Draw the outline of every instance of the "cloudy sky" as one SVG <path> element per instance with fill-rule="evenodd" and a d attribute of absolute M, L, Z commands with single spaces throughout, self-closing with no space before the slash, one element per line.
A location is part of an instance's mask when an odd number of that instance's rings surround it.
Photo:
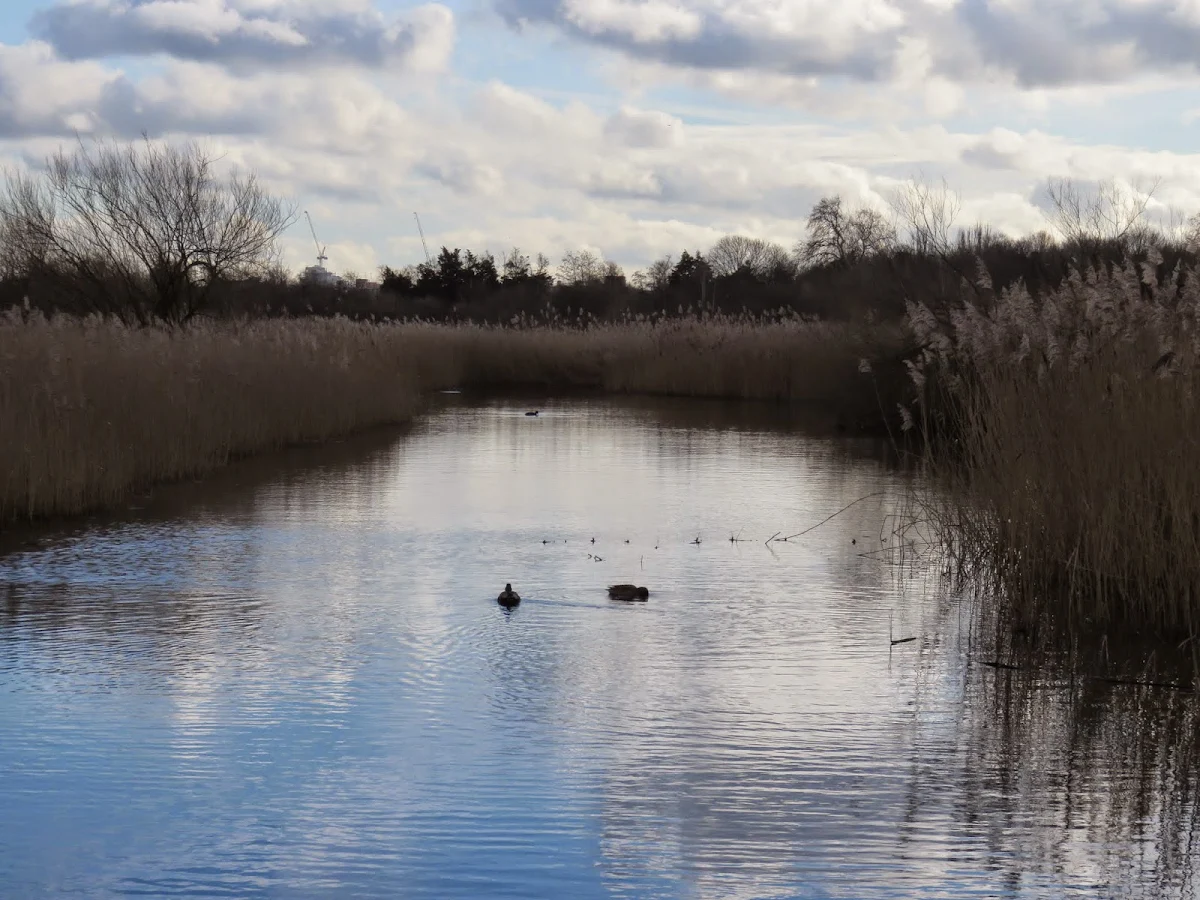
<path fill-rule="evenodd" d="M 556 260 L 567 249 L 591 249 L 632 269 L 684 247 L 704 249 L 723 233 L 737 232 L 793 244 L 815 199 L 829 193 L 882 208 L 895 185 L 908 177 L 944 178 L 963 195 L 963 225 L 980 219 L 1011 233 L 1045 227 L 1038 201 L 1047 176 L 1162 182 L 1155 197 L 1161 209 L 1200 210 L 1200 0 L 458 0 L 417 4 L 385 0 L 4 0 L 0 9 L 0 159 L 31 165 L 76 133 L 201 139 L 311 211 L 334 270 L 366 273 L 379 264 L 405 265 L 423 258 L 412 212 L 418 211 L 431 245 L 545 252 Z M 286 236 L 286 262 L 298 269 L 316 255 L 303 220 Z"/>

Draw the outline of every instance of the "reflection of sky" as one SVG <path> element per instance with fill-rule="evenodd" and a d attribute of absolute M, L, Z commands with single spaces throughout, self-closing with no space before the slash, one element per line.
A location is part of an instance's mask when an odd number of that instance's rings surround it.
<path fill-rule="evenodd" d="M 932 642 L 932 605 L 878 561 L 881 522 L 904 499 L 904 479 L 844 445 L 759 426 L 712 421 L 702 404 L 577 402 L 552 407 L 535 420 L 503 405 L 438 413 L 392 445 L 290 454 L 291 463 L 247 462 L 202 484 L 163 491 L 141 511 L 102 521 L 0 560 L 0 673 L 0 895 L 79 890 L 92 897 L 123 893 L 259 896 L 814 897 L 1017 895 L 1004 886 L 1031 838 L 974 828 L 962 821 L 974 783 L 947 775 L 963 762 L 958 729 L 966 701 L 955 647 Z M 650 603 L 624 606 L 607 600 L 603 586 L 626 579 L 651 586 Z M 857 498 L 879 492 L 796 542 L 764 546 L 766 536 L 803 531 Z M 506 580 L 526 597 L 510 616 L 493 599 Z M 926 639 L 888 652 L 888 621 Z M 1032 897 L 1052 882 L 1025 880 Z"/>

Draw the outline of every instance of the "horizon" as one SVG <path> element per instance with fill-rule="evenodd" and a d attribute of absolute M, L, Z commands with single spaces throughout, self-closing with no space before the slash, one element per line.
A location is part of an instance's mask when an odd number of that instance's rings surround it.
<path fill-rule="evenodd" d="M 1063 0 L 985 5 L 965 0 L 850 0 L 829 10 L 828 5 L 598 0 L 397 3 L 386 0 L 59 0 L 17 0 L 0 13 L 0 156 L 6 164 L 32 164 L 76 136 L 201 140 L 310 212 L 331 271 L 370 277 L 381 264 L 401 268 L 425 259 L 413 214 L 419 212 L 428 244 L 504 256 L 512 247 L 560 261 L 564 252 L 589 250 L 632 271 L 682 249 L 705 251 L 723 234 L 743 234 L 791 246 L 803 236 L 806 215 L 821 196 L 840 194 L 849 206 L 886 207 L 888 193 L 911 176 L 945 181 L 962 196 L 961 227 L 982 221 L 1011 236 L 1051 228 L 1043 212 L 1047 178 L 1144 184 L 1160 180 L 1150 211 L 1157 218 L 1200 210 L 1200 154 L 1190 151 L 1200 134 L 1200 12 L 1123 0 L 1098 0 L 1083 11 Z M 302 214 L 280 242 L 286 267 L 296 273 L 315 261 L 316 251 Z"/>

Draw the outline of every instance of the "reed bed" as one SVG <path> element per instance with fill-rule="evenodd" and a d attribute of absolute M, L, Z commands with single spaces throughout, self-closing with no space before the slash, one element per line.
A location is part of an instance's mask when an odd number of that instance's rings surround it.
<path fill-rule="evenodd" d="M 736 399 L 768 399 L 818 404 L 865 425 L 881 426 L 885 411 L 895 416 L 892 389 L 906 387 L 902 360 L 908 333 L 899 325 L 825 323 L 789 316 L 767 320 L 750 316 L 711 316 L 650 321 L 637 319 L 615 324 L 592 324 L 585 328 L 413 325 L 413 332 L 455 360 L 464 386 L 534 385 L 558 388 L 570 386 L 594 388 L 614 393 L 637 393 Z M 890 372 L 891 378 L 863 377 L 862 360 L 873 360 L 870 374 Z"/>
<path fill-rule="evenodd" d="M 994 297 L 982 272 L 978 298 L 941 323 L 923 306 L 909 310 L 915 333 L 925 348 L 911 373 L 923 396 L 910 415 L 930 426 L 939 415 L 942 439 L 929 444 L 929 459 L 953 487 L 939 517 L 945 539 L 968 569 L 982 573 L 1020 631 L 1046 621 L 1077 635 L 1089 631 L 1109 642 L 1150 638 L 1162 649 L 1196 648 L 1193 641 L 1200 603 L 1200 415 L 1195 406 L 1200 348 L 1200 273 L 1187 267 L 1161 273 L 1157 255 L 1144 263 L 1077 271 L 1061 288 L 1036 299 L 1019 286 Z"/>
<path fill-rule="evenodd" d="M 507 327 L 415 322 L 376 324 L 316 318 L 239 322 L 199 322 L 184 328 L 132 328 L 98 318 L 52 318 L 14 308 L 0 320 L 0 525 L 19 519 L 74 514 L 119 502 L 130 493 L 156 482 L 196 476 L 236 457 L 299 442 L 316 441 L 367 426 L 406 421 L 419 410 L 423 394 L 440 387 L 495 388 L 535 385 L 550 390 L 589 388 L 620 392 L 807 401 L 822 404 L 851 421 L 880 421 L 883 404 L 874 380 L 859 373 L 860 359 L 874 356 L 899 368 L 903 333 L 900 328 L 834 326 L 785 317 L 782 321 L 722 316 L 653 322 L 637 319 L 614 325 Z"/>
<path fill-rule="evenodd" d="M 235 324 L 199 323 L 184 330 L 133 328 L 100 319 L 46 318 L 13 310 L 0 321 L 0 524 L 22 518 L 75 514 L 119 502 L 132 491 L 163 481 L 195 476 L 240 456 L 303 441 L 314 441 L 370 425 L 406 421 L 417 410 L 423 378 L 449 377 L 436 358 L 421 358 L 401 328 L 384 328 L 341 320 L 266 321 Z"/>

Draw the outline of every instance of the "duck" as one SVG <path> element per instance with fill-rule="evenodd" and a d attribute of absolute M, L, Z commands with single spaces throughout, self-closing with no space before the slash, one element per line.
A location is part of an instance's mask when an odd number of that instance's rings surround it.
<path fill-rule="evenodd" d="M 614 600 L 631 601 L 644 601 L 648 599 L 649 593 L 648 588 L 644 587 L 640 587 L 632 584 L 620 584 L 609 586 L 608 591 L 609 597 Z"/>
<path fill-rule="evenodd" d="M 521 600 L 520 595 L 513 591 L 510 583 L 506 583 L 505 588 L 497 597 L 497 601 L 500 605 L 510 607 L 519 604 Z"/>
<path fill-rule="evenodd" d="M 533 410 L 531 411 L 527 411 L 524 415 L 531 417 L 535 417 L 539 415 L 540 410 Z"/>

